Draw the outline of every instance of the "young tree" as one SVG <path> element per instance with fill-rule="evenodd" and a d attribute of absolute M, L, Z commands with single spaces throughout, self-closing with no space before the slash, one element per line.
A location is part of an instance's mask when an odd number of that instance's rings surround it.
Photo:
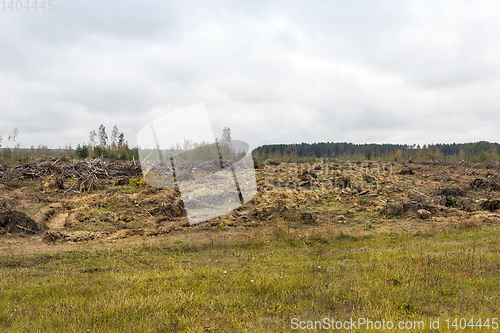
<path fill-rule="evenodd" d="M 459 153 L 458 152 L 458 157 L 460 161 L 465 160 L 466 156 L 465 152 L 463 148 L 464 147 L 461 147 Z"/>
<path fill-rule="evenodd" d="M 77 157 L 83 158 L 87 158 L 89 155 L 89 151 L 87 146 L 83 144 L 82 145 L 78 144 L 76 150 L 75 148 L 75 153 Z"/>
<path fill-rule="evenodd" d="M 92 158 L 105 157 L 107 157 L 107 153 L 106 150 L 99 145 L 95 147 L 93 153 Z"/>
<path fill-rule="evenodd" d="M 221 145 L 231 146 L 231 129 L 228 127 L 224 127 L 222 134 L 221 141 L 220 139 Z"/>
<path fill-rule="evenodd" d="M 101 124 L 98 130 L 99 146 L 105 150 L 108 137 L 105 130 L 105 126 L 102 124 Z"/>
<path fill-rule="evenodd" d="M 232 153 L 231 133 L 231 129 L 227 127 L 224 127 L 221 138 L 217 143 L 217 139 L 216 141 L 216 145 L 218 145 L 219 149 L 219 153 L 221 154 L 222 158 L 228 158 Z"/>
<path fill-rule="evenodd" d="M 486 161 L 487 159 L 487 157 L 484 151 L 482 150 L 484 149 L 480 149 L 479 153 L 478 154 L 477 160 L 481 163 Z"/>
<path fill-rule="evenodd" d="M 66 157 L 70 158 L 72 154 L 73 148 L 72 150 L 71 144 L 66 144 L 63 150 L 63 156 Z"/>

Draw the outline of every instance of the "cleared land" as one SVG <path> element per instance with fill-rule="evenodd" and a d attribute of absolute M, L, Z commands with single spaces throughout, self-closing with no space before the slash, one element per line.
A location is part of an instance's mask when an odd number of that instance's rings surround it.
<path fill-rule="evenodd" d="M 0 329 L 7 331 L 189 331 L 291 331 L 291 319 L 308 320 L 367 318 L 372 320 L 415 321 L 441 318 L 441 330 L 446 329 L 445 318 L 485 319 L 498 317 L 499 261 L 498 166 L 481 164 L 407 163 L 371 164 L 266 165 L 257 169 L 259 192 L 253 200 L 236 211 L 195 226 L 189 226 L 179 194 L 174 189 L 151 189 L 127 176 L 98 178 L 96 190 L 80 193 L 67 191 L 75 180 L 63 177 L 64 189 L 53 193 L 41 193 L 39 179 L 6 179 L 0 187 L 3 213 L 22 212 L 36 224 L 17 224 L 26 229 L 0 235 Z"/>

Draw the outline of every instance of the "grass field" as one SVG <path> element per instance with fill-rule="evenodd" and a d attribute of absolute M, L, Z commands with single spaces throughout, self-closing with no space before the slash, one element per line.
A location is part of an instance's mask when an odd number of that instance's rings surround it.
<path fill-rule="evenodd" d="M 278 222 L 272 234 L 237 238 L 214 242 L 209 233 L 225 233 L 221 230 L 207 232 L 207 240 L 175 239 L 161 246 L 124 247 L 95 250 L 89 248 L 53 254 L 4 255 L 0 259 L 0 330 L 9 332 L 292 332 L 292 319 L 306 327 L 308 321 L 321 321 L 325 318 L 340 320 L 367 318 L 373 321 L 414 322 L 422 320 L 427 331 L 430 319 L 440 318 L 440 329 L 446 330 L 446 319 L 463 318 L 493 322 L 491 318 L 499 317 L 500 301 L 498 293 L 500 289 L 500 228 L 488 227 L 411 235 L 380 234 L 357 238 L 336 233 L 324 226 L 305 235 L 297 235 Z M 364 331 L 367 327 L 358 327 L 356 331 Z"/>

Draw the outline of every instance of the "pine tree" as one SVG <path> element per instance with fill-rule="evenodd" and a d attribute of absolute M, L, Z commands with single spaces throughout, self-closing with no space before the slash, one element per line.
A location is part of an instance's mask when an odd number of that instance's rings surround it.
<path fill-rule="evenodd" d="M 231 129 L 228 127 L 224 127 L 222 135 L 220 142 L 221 142 L 221 145 L 230 146 L 231 144 Z"/>
<path fill-rule="evenodd" d="M 231 158 L 232 153 L 233 153 L 232 149 L 231 136 L 231 129 L 227 127 L 224 127 L 222 134 L 222 136 L 218 143 L 220 151 L 222 158 Z"/>
<path fill-rule="evenodd" d="M 122 147 L 125 143 L 124 134 L 125 133 L 121 132 L 118 137 L 118 148 Z"/>

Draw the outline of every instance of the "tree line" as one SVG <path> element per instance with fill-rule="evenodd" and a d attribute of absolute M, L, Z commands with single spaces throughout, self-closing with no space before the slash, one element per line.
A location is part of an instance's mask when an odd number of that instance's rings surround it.
<path fill-rule="evenodd" d="M 292 162 L 307 161 L 313 161 L 317 158 L 324 158 L 348 160 L 368 160 L 372 159 L 402 161 L 411 159 L 424 161 L 435 160 L 451 161 L 494 162 L 500 161 L 498 153 L 500 149 L 500 144 L 486 141 L 480 141 L 471 143 L 457 143 L 447 144 L 443 143 L 422 145 L 394 144 L 358 144 L 343 142 L 332 142 L 262 145 L 252 151 L 253 157 L 261 161 L 269 159 Z M 26 161 L 36 157 L 47 157 L 51 156 L 89 158 L 104 157 L 114 159 L 139 159 L 138 147 L 130 148 L 124 134 L 115 124 L 112 129 L 111 133 L 108 137 L 105 125 L 101 124 L 97 131 L 91 129 L 88 142 L 77 145 L 76 149 L 72 149 L 70 144 L 58 149 L 51 149 L 42 144 L 37 147 L 21 148 L 17 140 L 20 131 L 16 128 L 8 135 L 4 148 L 2 144 L 4 137 L 0 132 L 0 159 Z M 183 147 L 172 147 L 171 150 L 178 150 L 182 154 L 195 154 L 199 157 L 214 155 L 212 144 L 206 143 L 201 144 L 186 141 Z M 231 128 L 224 128 L 221 138 L 216 141 L 219 146 L 217 149 L 225 155 L 224 150 L 231 145 Z"/>
<path fill-rule="evenodd" d="M 71 144 L 65 146 L 64 148 L 52 149 L 45 145 L 41 144 L 37 147 L 33 146 L 29 148 L 21 148 L 21 143 L 17 142 L 19 131 L 17 127 L 7 137 L 5 141 L 2 133 L 0 133 L 0 161 L 11 162 L 15 161 L 22 162 L 28 162 L 37 158 L 65 157 L 68 158 L 76 157 L 81 158 L 89 158 L 104 157 L 112 159 L 117 159 L 126 160 L 135 158 L 139 159 L 137 147 L 130 148 L 123 132 L 120 132 L 115 124 L 109 137 L 103 124 L 101 124 L 98 129 L 97 134 L 95 130 L 90 131 L 88 143 L 78 144 L 76 149 L 72 149 Z"/>
<path fill-rule="evenodd" d="M 494 162 L 499 161 L 500 144 L 486 141 L 481 141 L 472 143 L 459 143 L 447 144 L 443 143 L 423 145 L 393 144 L 358 144 L 343 142 L 336 143 L 330 142 L 291 144 L 286 144 L 264 145 L 254 149 L 252 153 L 255 159 L 262 160 L 272 159 L 282 161 L 295 161 L 314 160 L 317 158 L 326 158 L 358 160 L 368 160 L 373 159 L 401 161 L 410 159 L 427 161 L 430 160 L 469 161 L 474 162 Z"/>
<path fill-rule="evenodd" d="M 110 138 L 106 132 L 106 128 L 102 123 L 98 129 L 97 134 L 95 130 L 91 130 L 89 134 L 89 143 L 78 144 L 75 150 L 75 154 L 77 157 L 84 158 L 91 157 L 93 158 L 102 157 L 125 160 L 134 158 L 138 159 L 138 147 L 130 148 L 123 132 L 120 132 L 116 124 L 112 129 Z"/>

